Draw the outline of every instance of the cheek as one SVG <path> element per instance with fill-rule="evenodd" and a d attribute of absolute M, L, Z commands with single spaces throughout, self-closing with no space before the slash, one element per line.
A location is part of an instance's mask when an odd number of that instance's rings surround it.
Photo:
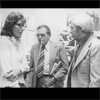
<path fill-rule="evenodd" d="M 43 39 L 46 43 L 47 39 L 45 36 Z"/>
<path fill-rule="evenodd" d="M 48 35 L 46 39 L 48 41 L 50 37 Z"/>
<path fill-rule="evenodd" d="M 78 35 L 78 33 L 76 29 L 74 29 L 73 32 L 75 35 Z"/>
<path fill-rule="evenodd" d="M 77 38 L 79 36 L 77 32 L 74 31 L 72 35 L 73 38 Z"/>
<path fill-rule="evenodd" d="M 13 35 L 17 36 L 19 31 L 18 28 L 14 27 L 13 26 L 12 33 L 13 31 Z"/>
<path fill-rule="evenodd" d="M 44 40 L 46 43 L 48 40 L 48 38 L 45 37 Z"/>
<path fill-rule="evenodd" d="M 13 35 L 16 35 L 16 28 L 14 27 L 13 26 L 12 31 Z"/>

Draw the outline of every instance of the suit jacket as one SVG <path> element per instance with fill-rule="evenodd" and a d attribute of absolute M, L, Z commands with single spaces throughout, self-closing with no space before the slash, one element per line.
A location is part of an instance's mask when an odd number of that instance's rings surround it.
<path fill-rule="evenodd" d="M 50 56 L 49 60 L 50 66 L 50 72 L 52 68 L 55 60 L 56 58 L 62 61 L 63 66 L 54 76 L 57 80 L 57 82 L 56 83 L 60 85 L 62 88 L 63 84 L 63 81 L 67 73 L 68 67 L 69 67 L 68 62 L 67 54 L 63 46 L 58 43 L 56 43 L 52 41 L 50 41 Z M 36 78 L 37 65 L 38 57 L 40 46 L 39 44 L 36 44 L 32 46 L 31 53 L 31 59 L 30 63 L 31 67 L 35 70 L 29 74 L 28 79 L 28 87 L 32 87 L 30 86 L 35 87 L 36 87 L 36 80 L 37 76 Z M 63 50 L 62 51 L 62 52 L 59 51 Z"/>
<path fill-rule="evenodd" d="M 71 87 L 100 87 L 100 39 L 99 41 L 96 37 L 95 38 L 92 34 L 88 39 L 80 52 L 79 56 L 78 56 L 74 65 L 72 69 L 71 78 Z M 69 82 L 68 80 L 67 85 L 68 87 Z"/>

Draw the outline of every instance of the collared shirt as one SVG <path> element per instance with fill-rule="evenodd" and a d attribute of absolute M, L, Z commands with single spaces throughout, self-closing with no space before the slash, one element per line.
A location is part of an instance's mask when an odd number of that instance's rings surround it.
<path fill-rule="evenodd" d="M 45 44 L 45 54 L 44 52 L 45 56 L 44 66 L 44 70 L 43 74 L 49 74 L 49 66 L 50 68 L 49 64 L 50 52 L 50 42 L 49 40 L 46 46 Z"/>

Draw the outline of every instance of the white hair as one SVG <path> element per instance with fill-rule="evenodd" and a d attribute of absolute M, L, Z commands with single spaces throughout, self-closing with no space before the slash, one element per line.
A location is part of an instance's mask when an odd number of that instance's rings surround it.
<path fill-rule="evenodd" d="M 94 28 L 94 24 L 93 20 L 89 15 L 85 14 L 78 14 L 76 15 L 75 15 L 71 18 L 70 23 L 75 24 L 73 25 L 81 27 L 82 31 L 85 33 L 89 33 L 93 32 Z"/>

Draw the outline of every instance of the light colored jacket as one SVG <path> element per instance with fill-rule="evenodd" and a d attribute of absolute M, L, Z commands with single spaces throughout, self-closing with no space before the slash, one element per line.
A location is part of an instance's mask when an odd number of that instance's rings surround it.
<path fill-rule="evenodd" d="M 73 67 L 71 77 L 71 87 L 100 87 L 100 40 L 95 37 L 92 34 L 88 39 L 80 52 L 80 53 L 77 59 L 76 58 L 76 62 Z"/>

